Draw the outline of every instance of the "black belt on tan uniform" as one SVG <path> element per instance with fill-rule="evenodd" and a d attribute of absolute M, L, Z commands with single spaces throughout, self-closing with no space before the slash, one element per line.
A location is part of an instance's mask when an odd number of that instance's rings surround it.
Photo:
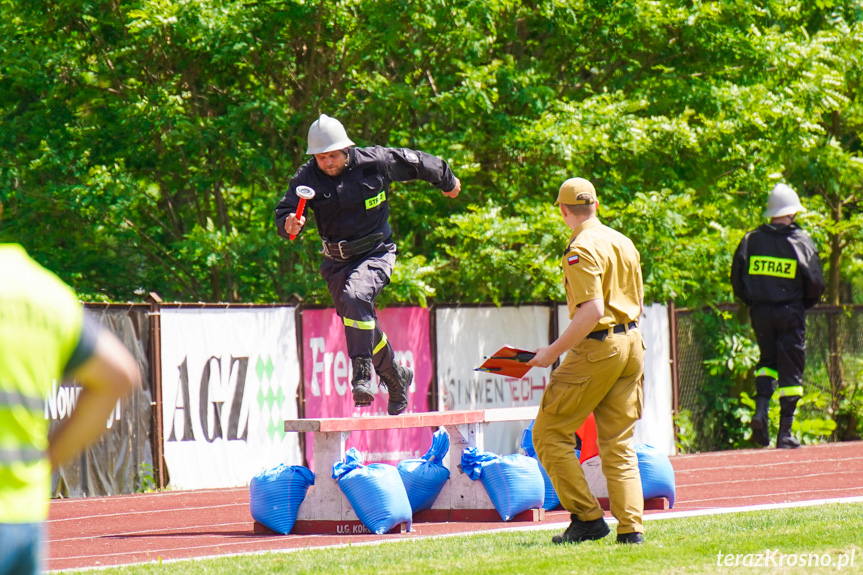
<path fill-rule="evenodd" d="M 637 322 L 633 321 L 626 324 L 618 324 L 611 328 L 591 332 L 585 337 L 602 341 L 603 341 L 612 333 L 622 333 L 628 331 L 637 327 Z"/>
<path fill-rule="evenodd" d="M 325 240 L 322 242 L 324 255 L 332 259 L 339 261 L 352 261 L 358 259 L 379 245 L 383 240 L 383 233 L 374 233 L 359 239 L 351 241 L 329 242 Z"/>

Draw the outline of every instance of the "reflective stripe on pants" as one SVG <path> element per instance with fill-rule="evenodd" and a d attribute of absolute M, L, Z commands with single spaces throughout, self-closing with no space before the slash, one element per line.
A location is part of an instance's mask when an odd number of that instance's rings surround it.
<path fill-rule="evenodd" d="M 374 252 L 355 262 L 337 262 L 326 258 L 320 267 L 320 272 L 326 281 L 332 299 L 337 312 L 344 322 L 346 342 L 349 358 L 371 357 L 376 371 L 380 372 L 393 366 L 394 354 L 392 346 L 378 326 L 374 301 L 389 282 L 396 259 L 394 244 L 386 244 L 387 251 Z"/>

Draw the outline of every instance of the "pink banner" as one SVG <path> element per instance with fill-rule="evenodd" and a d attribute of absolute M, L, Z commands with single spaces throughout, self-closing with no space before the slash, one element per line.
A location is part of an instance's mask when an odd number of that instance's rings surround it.
<path fill-rule="evenodd" d="M 351 363 L 346 350 L 343 322 L 334 309 L 302 311 L 305 415 L 307 419 L 339 417 L 360 417 L 364 415 L 387 415 L 388 395 L 384 389 L 379 389 L 377 375 L 373 374 L 375 401 L 369 407 L 355 408 L 351 390 Z M 396 362 L 415 371 L 410 389 L 408 413 L 428 412 L 428 395 L 432 371 L 429 330 L 430 311 L 426 308 L 413 307 L 409 308 L 387 308 L 378 312 L 378 324 L 395 350 Z M 347 441 L 347 448 L 354 447 L 361 452 L 363 463 L 381 462 L 396 465 L 400 460 L 421 457 L 431 446 L 432 430 L 424 428 L 372 431 L 354 431 Z M 309 465 L 313 464 L 313 434 L 306 434 L 306 455 Z M 333 470 L 320 470 L 322 474 Z"/>

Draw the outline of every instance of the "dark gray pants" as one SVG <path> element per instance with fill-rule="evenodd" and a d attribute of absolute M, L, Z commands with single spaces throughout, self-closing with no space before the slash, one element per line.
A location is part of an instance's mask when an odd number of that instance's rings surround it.
<path fill-rule="evenodd" d="M 353 262 L 344 262 L 326 258 L 318 269 L 325 280 L 337 312 L 344 322 L 346 343 L 349 357 L 353 359 L 359 357 L 372 357 L 375 370 L 379 373 L 393 366 L 394 356 L 393 347 L 378 326 L 374 302 L 376 298 L 390 281 L 396 259 L 396 245 L 391 243 L 381 245 L 363 258 Z"/>
<path fill-rule="evenodd" d="M 760 351 L 760 358 L 756 366 L 757 383 L 762 378 L 778 381 L 780 396 L 802 396 L 802 382 L 805 363 L 805 310 L 802 303 L 770 304 L 756 303 L 750 310 L 750 317 Z"/>

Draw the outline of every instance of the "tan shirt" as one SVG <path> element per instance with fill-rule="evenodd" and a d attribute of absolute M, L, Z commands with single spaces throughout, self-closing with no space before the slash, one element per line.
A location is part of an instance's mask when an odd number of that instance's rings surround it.
<path fill-rule="evenodd" d="M 638 320 L 644 293 L 639 253 L 630 239 L 618 232 L 604 225 L 595 217 L 587 220 L 573 232 L 566 252 L 563 258 L 564 282 L 570 319 L 574 316 L 579 305 L 587 301 L 601 298 L 604 302 L 605 312 L 593 331 Z"/>

